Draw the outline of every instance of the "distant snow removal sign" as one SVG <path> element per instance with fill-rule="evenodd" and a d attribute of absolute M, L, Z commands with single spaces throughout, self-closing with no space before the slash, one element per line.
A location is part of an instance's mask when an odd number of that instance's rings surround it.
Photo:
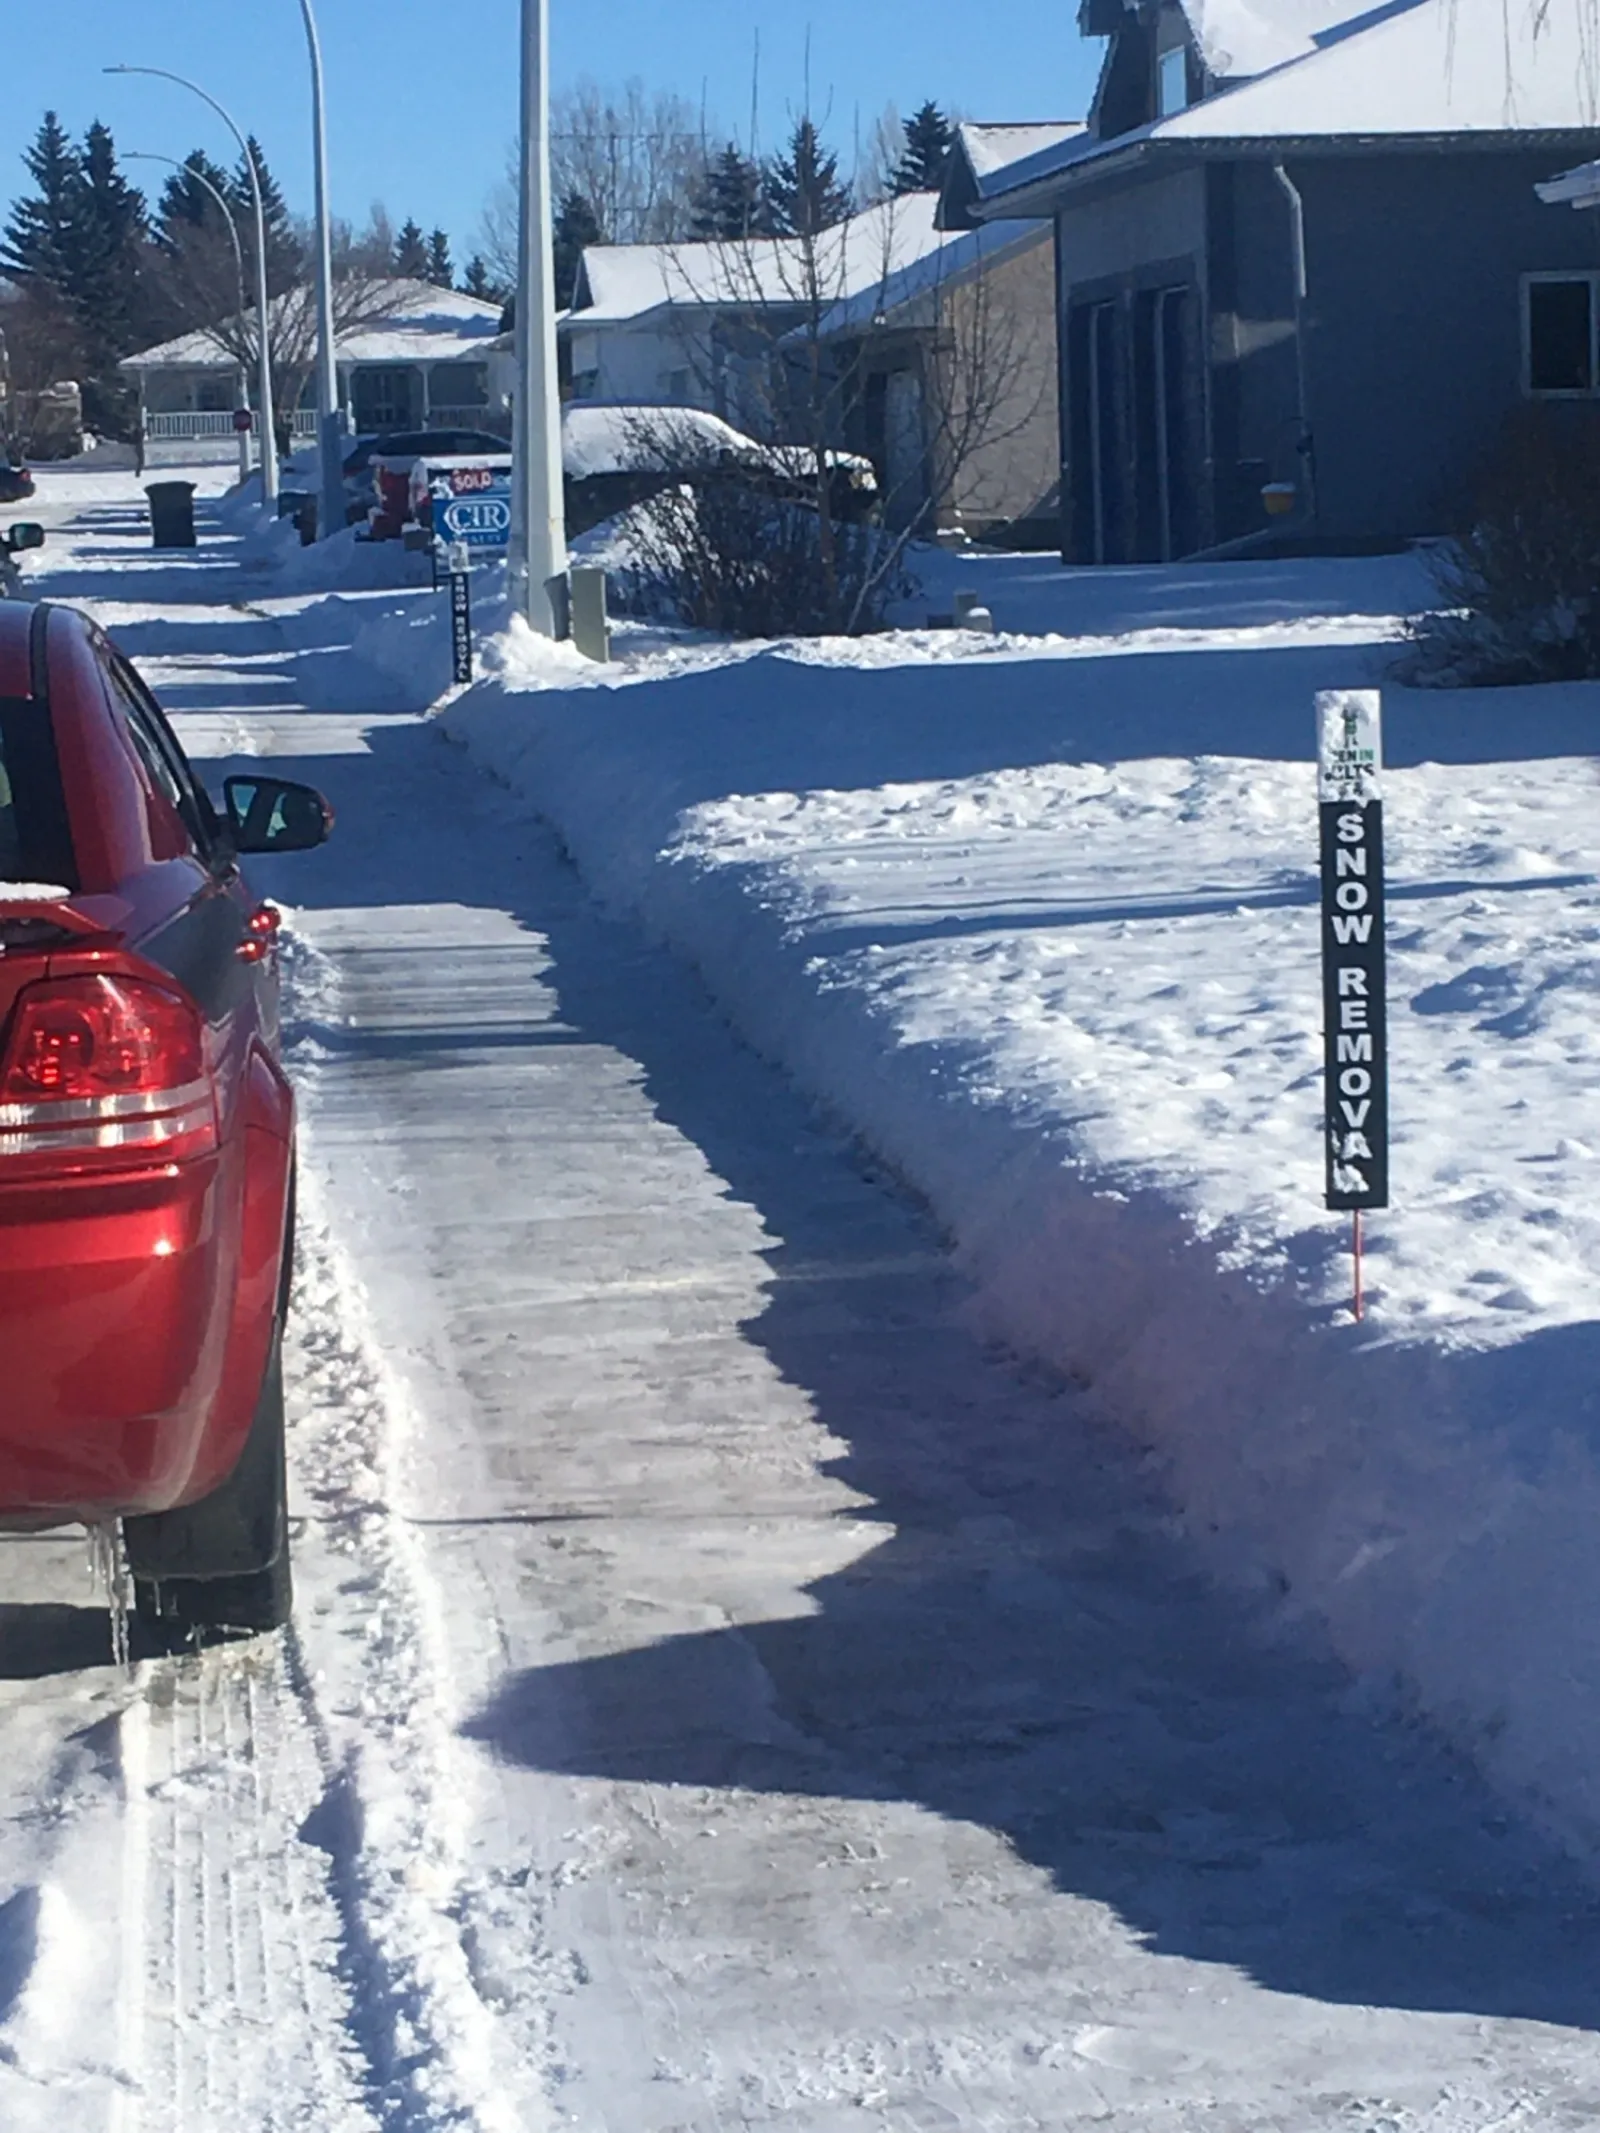
<path fill-rule="evenodd" d="M 1375 691 L 1335 691 L 1317 696 L 1327 1164 L 1326 1204 L 1330 1209 L 1364 1211 L 1388 1206 L 1388 1117 L 1384 861 L 1381 785 L 1381 698 Z"/>

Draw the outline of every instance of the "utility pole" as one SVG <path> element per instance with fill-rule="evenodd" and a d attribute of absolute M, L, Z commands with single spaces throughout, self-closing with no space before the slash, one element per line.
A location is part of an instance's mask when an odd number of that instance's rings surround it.
<path fill-rule="evenodd" d="M 567 567 L 549 159 L 548 116 L 548 0 L 522 0 L 522 113 L 519 260 L 516 320 L 517 385 L 514 414 L 513 515 L 509 562 L 511 603 L 537 632 L 553 638 L 568 634 Z"/>
<path fill-rule="evenodd" d="M 327 150 L 322 64 L 317 25 L 310 0 L 301 0 L 310 60 L 312 88 L 315 237 L 315 270 L 318 316 L 317 398 L 321 498 L 318 514 L 319 535 L 326 540 L 344 530 L 345 502 L 343 483 L 344 423 L 338 380 L 332 288 L 331 227 L 327 178 Z"/>

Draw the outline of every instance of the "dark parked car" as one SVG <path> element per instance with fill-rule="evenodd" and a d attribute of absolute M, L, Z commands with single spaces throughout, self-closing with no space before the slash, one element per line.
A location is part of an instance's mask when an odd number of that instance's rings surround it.
<path fill-rule="evenodd" d="M 372 461 L 377 457 L 413 460 L 424 457 L 466 456 L 481 453 L 503 454 L 510 448 L 507 437 L 458 428 L 407 432 L 369 433 L 355 437 L 341 465 L 350 519 L 361 520 L 379 501 L 372 470 Z"/>
<path fill-rule="evenodd" d="M 288 1619 L 290 1599 L 281 1354 L 294 1219 L 294 1100 L 279 1059 L 277 913 L 250 890 L 240 856 L 309 848 L 326 838 L 332 814 L 314 790 L 260 773 L 229 779 L 214 806 L 141 677 L 93 621 L 68 607 L 0 601 L 0 1358 L 0 1531 L 120 1520 L 139 1615 L 174 1642 L 215 1630 L 265 1631 Z"/>
<path fill-rule="evenodd" d="M 0 505 L 17 503 L 31 499 L 36 491 L 33 473 L 25 466 L 0 463 Z"/>

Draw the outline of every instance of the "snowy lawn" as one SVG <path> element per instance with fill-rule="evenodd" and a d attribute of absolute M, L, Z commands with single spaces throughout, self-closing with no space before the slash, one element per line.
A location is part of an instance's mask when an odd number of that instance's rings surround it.
<path fill-rule="evenodd" d="M 448 728 L 553 819 L 593 883 L 690 954 L 744 1029 L 854 1125 L 930 1198 L 978 1276 L 990 1329 L 1092 1386 L 1107 1412 L 1149 1444 L 1190 1527 L 1230 1573 L 1283 1589 L 1285 1611 L 1323 1619 L 1352 1665 L 1418 1699 L 1497 1776 L 1587 1843 L 1600 1835 L 1600 1484 L 1593 1399 L 1600 1357 L 1591 1301 L 1600 1267 L 1594 853 L 1596 689 L 1452 694 L 1388 691 L 1395 1210 L 1372 1223 L 1370 1318 L 1350 1323 L 1347 1223 L 1322 1213 L 1312 700 L 1315 689 L 1373 681 L 1425 578 L 1411 559 L 1068 574 L 1047 559 L 938 560 L 1034 637 L 908 633 L 857 644 L 667 650 L 595 671 L 515 630 L 490 648 L 499 676 L 447 708 Z M 389 672 L 427 669 L 440 622 L 432 608 L 392 613 L 368 633 Z"/>

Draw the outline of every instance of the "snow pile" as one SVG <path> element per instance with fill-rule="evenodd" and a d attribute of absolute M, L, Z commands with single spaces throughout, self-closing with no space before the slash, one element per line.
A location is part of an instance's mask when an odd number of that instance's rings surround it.
<path fill-rule="evenodd" d="M 1227 1572 L 1282 1590 L 1286 1615 L 1320 1618 L 1354 1668 L 1397 1681 L 1506 1785 L 1587 1842 L 1600 1831 L 1600 1339 L 1591 1302 L 1600 1279 L 1600 1037 L 1594 1024 L 1600 887 L 1591 871 L 1593 689 L 1500 692 L 1497 700 L 1390 692 L 1391 1015 L 1397 1208 L 1373 1223 L 1369 1320 L 1350 1323 L 1346 1225 L 1322 1214 L 1312 693 L 1371 679 L 1417 579 L 1404 563 L 1055 576 L 1060 621 L 1101 606 L 1107 634 L 667 652 L 628 669 L 570 673 L 566 655 L 514 631 L 492 649 L 499 677 L 453 704 L 448 729 L 549 814 L 592 881 L 690 954 L 750 1036 L 857 1126 L 932 1202 L 968 1256 L 992 1330 L 1092 1386 L 1107 1414 L 1151 1445 L 1189 1528 Z M 1293 620 L 1295 576 L 1324 577 L 1318 613 Z M 1184 622 L 1132 628 L 1137 578 L 1147 614 Z M 1388 572 L 1389 614 L 1359 617 Z"/>

